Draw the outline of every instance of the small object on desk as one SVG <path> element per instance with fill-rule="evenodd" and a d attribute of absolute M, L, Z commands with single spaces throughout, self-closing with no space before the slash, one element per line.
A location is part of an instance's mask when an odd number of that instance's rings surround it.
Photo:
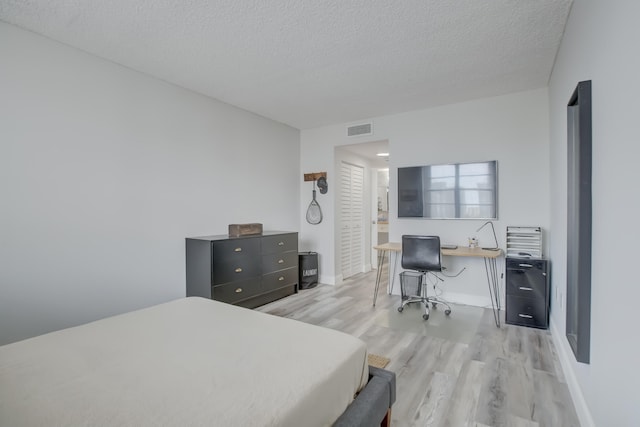
<path fill-rule="evenodd" d="M 442 246 L 441 244 L 441 249 L 446 249 L 453 250 L 458 248 L 458 246 L 457 245 L 449 244 L 443 244 Z"/>
<path fill-rule="evenodd" d="M 480 249 L 492 251 L 497 251 L 501 249 L 498 247 L 483 247 Z"/>

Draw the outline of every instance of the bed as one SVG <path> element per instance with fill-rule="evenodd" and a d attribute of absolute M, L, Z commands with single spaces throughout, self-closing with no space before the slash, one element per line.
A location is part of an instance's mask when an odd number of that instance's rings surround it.
<path fill-rule="evenodd" d="M 395 377 L 392 372 L 368 367 L 366 346 L 362 341 L 343 333 L 198 297 L 189 297 L 10 344 L 0 347 L 0 426 L 89 426 L 170 426 L 175 425 L 208 426 L 362 426 L 390 423 L 390 407 L 395 399 Z"/>

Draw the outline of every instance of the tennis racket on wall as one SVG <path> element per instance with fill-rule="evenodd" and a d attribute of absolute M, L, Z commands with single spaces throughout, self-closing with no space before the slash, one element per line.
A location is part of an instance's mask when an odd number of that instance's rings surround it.
<path fill-rule="evenodd" d="M 313 183 L 312 200 L 307 210 L 306 217 L 307 222 L 313 225 L 317 225 L 317 224 L 321 223 L 323 218 L 321 209 L 319 205 L 316 200 L 316 190 L 315 188 L 316 182 L 314 179 Z"/>

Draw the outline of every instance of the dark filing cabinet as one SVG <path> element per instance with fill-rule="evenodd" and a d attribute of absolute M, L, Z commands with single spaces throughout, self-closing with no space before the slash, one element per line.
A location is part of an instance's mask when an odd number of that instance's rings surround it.
<path fill-rule="evenodd" d="M 294 232 L 267 231 L 262 234 L 238 237 L 230 237 L 226 235 L 186 238 L 186 295 L 204 297 L 249 308 L 253 308 L 284 297 L 297 292 L 298 280 L 298 235 Z"/>
<path fill-rule="evenodd" d="M 506 323 L 510 324 L 548 329 L 549 317 L 550 285 L 549 276 L 549 261 L 545 259 L 511 258 L 506 258 Z"/>

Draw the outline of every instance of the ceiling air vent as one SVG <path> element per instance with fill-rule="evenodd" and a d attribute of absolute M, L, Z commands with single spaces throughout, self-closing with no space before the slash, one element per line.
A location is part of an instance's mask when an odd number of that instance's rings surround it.
<path fill-rule="evenodd" d="M 372 123 L 363 123 L 365 124 L 361 124 L 350 126 L 347 129 L 347 136 L 349 137 L 367 135 L 372 135 Z"/>

